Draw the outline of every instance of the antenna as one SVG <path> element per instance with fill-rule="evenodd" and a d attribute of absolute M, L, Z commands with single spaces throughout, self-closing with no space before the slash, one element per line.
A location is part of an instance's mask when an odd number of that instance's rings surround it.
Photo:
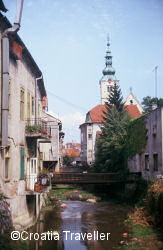
<path fill-rule="evenodd" d="M 157 99 L 157 75 L 158 65 L 156 65 L 153 70 L 152 72 L 155 72 L 155 96 Z"/>

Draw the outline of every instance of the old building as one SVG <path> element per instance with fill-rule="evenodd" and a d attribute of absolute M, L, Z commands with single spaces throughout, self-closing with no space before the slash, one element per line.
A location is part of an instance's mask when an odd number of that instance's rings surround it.
<path fill-rule="evenodd" d="M 12 27 L 7 18 L 0 13 L 0 75 L 1 73 L 0 82 L 0 153 L 0 190 L 5 196 L 9 202 L 14 226 L 18 228 L 23 228 L 32 224 L 39 213 L 43 201 L 44 191 L 48 190 L 46 187 L 49 183 L 48 178 L 40 179 L 40 175 L 44 167 L 51 165 L 58 170 L 60 159 L 60 139 L 63 135 L 61 129 L 61 122 L 48 114 L 47 109 L 47 96 L 41 71 L 30 53 L 20 37 L 16 34 L 8 35 L 9 43 L 9 49 L 6 45 L 3 34 L 6 29 Z M 39 192 L 35 189 L 35 184 L 40 185 L 43 191 Z M 9 52 L 9 56 L 7 57 L 5 52 Z"/>
<path fill-rule="evenodd" d="M 45 140 L 39 140 L 39 144 L 38 148 L 39 152 L 39 157 L 42 163 L 42 168 L 48 169 L 52 171 L 53 172 L 57 172 L 59 171 L 61 166 L 62 166 L 62 145 L 63 141 L 62 140 L 64 136 L 64 134 L 62 131 L 62 123 L 60 120 L 50 113 L 49 113 L 46 111 L 44 111 L 43 114 L 43 118 L 47 123 L 50 128 L 51 132 L 51 137 L 49 141 Z"/>
<path fill-rule="evenodd" d="M 161 107 L 154 110 L 153 110 L 146 116 L 144 117 L 147 131 L 147 141 L 146 146 L 142 153 L 140 154 L 135 155 L 133 158 L 128 160 L 128 166 L 131 172 L 141 172 L 143 177 L 143 178 L 148 179 L 146 180 L 155 178 L 160 175 L 163 175 L 163 107 Z"/>
<path fill-rule="evenodd" d="M 115 70 L 112 66 L 112 57 L 110 49 L 110 44 L 108 40 L 107 45 L 107 49 L 105 58 L 106 60 L 106 66 L 104 70 L 103 71 L 103 75 L 101 81 L 100 79 L 101 100 L 101 104 L 100 104 L 93 108 L 86 114 L 86 118 L 84 123 L 80 125 L 81 135 L 81 155 L 80 153 L 81 162 L 84 164 L 92 165 L 94 163 L 95 159 L 96 144 L 96 140 L 101 132 L 101 128 L 103 124 L 104 120 L 104 113 L 106 110 L 105 102 L 106 103 L 114 85 L 115 84 L 119 84 L 119 82 L 116 78 L 115 74 Z M 131 91 L 128 97 L 126 98 L 125 103 L 125 108 L 128 112 L 131 117 L 133 118 L 137 118 L 141 116 L 143 110 L 141 106 L 136 98 Z"/>
<path fill-rule="evenodd" d="M 70 142 L 66 143 L 64 146 L 63 144 L 62 151 L 62 156 L 64 156 L 62 157 L 67 156 L 73 159 L 73 163 L 76 164 L 76 163 L 80 163 L 80 159 L 81 145 L 80 143 Z"/>

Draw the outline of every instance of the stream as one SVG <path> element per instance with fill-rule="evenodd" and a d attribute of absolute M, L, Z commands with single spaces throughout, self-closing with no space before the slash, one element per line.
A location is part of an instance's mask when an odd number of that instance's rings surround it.
<path fill-rule="evenodd" d="M 131 208 L 124 205 L 113 202 L 100 202 L 94 203 L 67 200 L 62 202 L 66 203 L 66 208 L 62 210 L 56 207 L 50 208 L 45 209 L 40 215 L 38 222 L 31 228 L 30 227 L 30 232 L 35 233 L 37 232 L 38 234 L 50 232 L 56 234 L 58 231 L 59 237 L 57 240 L 40 240 L 29 240 L 29 249 L 32 250 L 103 250 L 118 249 L 122 249 L 122 246 L 119 245 L 120 241 L 124 240 L 123 235 L 124 232 L 128 232 L 130 230 L 124 225 L 124 221 L 127 217 L 127 214 Z"/>

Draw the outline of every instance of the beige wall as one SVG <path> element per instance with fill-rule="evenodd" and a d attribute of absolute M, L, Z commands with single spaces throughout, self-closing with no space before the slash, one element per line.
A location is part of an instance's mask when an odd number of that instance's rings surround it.
<path fill-rule="evenodd" d="M 35 76 L 31 72 L 28 66 L 22 61 L 14 61 L 10 59 L 10 110 L 8 120 L 8 132 L 9 152 L 7 156 L 9 160 L 9 176 L 6 180 L 5 175 L 5 155 L 6 149 L 1 149 L 0 160 L 0 178 L 1 190 L 8 199 L 8 201 L 10 204 L 13 221 L 15 221 L 20 217 L 26 215 L 30 220 L 27 208 L 26 199 L 26 184 L 25 180 L 20 180 L 20 147 L 25 147 L 25 174 L 27 170 L 27 156 L 28 158 L 25 136 L 25 121 L 27 118 L 27 93 L 34 97 L 35 91 Z M 23 88 L 25 92 L 24 107 L 24 121 L 20 121 L 20 89 Z M 38 98 L 41 103 L 41 96 L 38 90 Z M 35 116 L 31 114 L 31 119 Z M 19 222 L 22 220 L 20 218 Z"/>

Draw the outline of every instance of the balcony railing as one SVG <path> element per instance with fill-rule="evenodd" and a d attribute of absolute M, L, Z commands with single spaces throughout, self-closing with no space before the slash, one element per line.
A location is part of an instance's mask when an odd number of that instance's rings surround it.
<path fill-rule="evenodd" d="M 35 175 L 31 176 L 33 175 L 28 175 L 25 177 L 26 183 L 26 191 L 33 192 L 38 192 L 42 191 L 40 192 L 46 191 L 47 187 L 49 187 L 51 184 L 51 177 L 47 175 L 38 175 L 40 176 Z"/>
<path fill-rule="evenodd" d="M 26 127 L 25 132 L 27 137 L 37 137 L 50 138 L 51 136 L 51 128 L 52 127 L 48 126 L 48 122 L 42 119 L 27 119 L 26 122 Z"/>

